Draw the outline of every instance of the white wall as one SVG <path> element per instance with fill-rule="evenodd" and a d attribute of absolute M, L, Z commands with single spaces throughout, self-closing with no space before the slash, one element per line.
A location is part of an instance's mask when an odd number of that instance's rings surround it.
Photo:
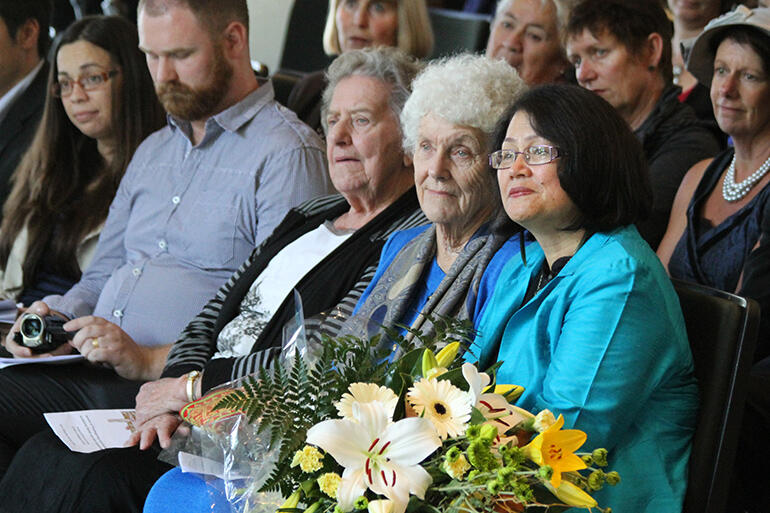
<path fill-rule="evenodd" d="M 277 70 L 281 55 L 290 11 L 294 0 L 247 0 L 250 16 L 250 41 L 251 59 L 260 61 L 268 66 L 271 73 Z"/>

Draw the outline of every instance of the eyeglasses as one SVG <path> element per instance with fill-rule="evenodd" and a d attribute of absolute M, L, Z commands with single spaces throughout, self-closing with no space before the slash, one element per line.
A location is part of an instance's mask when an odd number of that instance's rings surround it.
<path fill-rule="evenodd" d="M 560 150 L 555 147 L 547 145 L 532 145 L 522 151 L 504 150 L 499 150 L 494 152 L 489 155 L 489 163 L 492 168 L 497 169 L 503 169 L 512 167 L 518 155 L 521 154 L 528 165 L 539 165 L 546 164 L 551 162 L 560 156 Z"/>
<path fill-rule="evenodd" d="M 57 80 L 52 87 L 52 94 L 56 97 L 61 98 L 68 97 L 73 92 L 75 83 L 79 84 L 82 90 L 87 91 L 91 91 L 100 88 L 109 80 L 118 74 L 119 70 L 112 70 L 107 72 L 95 72 L 82 75 L 74 80 L 64 77 Z"/>

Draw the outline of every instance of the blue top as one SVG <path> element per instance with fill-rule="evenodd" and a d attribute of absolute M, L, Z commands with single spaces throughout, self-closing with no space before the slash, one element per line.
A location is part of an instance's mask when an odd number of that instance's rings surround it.
<path fill-rule="evenodd" d="M 601 506 L 622 513 L 675 513 L 681 511 L 698 403 L 692 359 L 678 298 L 659 260 L 632 225 L 607 233 L 596 233 L 583 245 L 560 272 L 526 304 L 521 305 L 530 279 L 538 274 L 545 256 L 537 242 L 527 247 L 525 265 L 517 255 L 502 269 L 494 293 L 480 322 L 476 344 L 480 345 L 482 369 L 499 359 L 505 361 L 498 373 L 498 382 L 522 385 L 526 390 L 517 404 L 533 412 L 546 408 L 565 417 L 565 428 L 575 427 L 588 433 L 588 441 L 581 451 L 603 446 L 610 451 L 610 468 L 621 473 L 622 483 L 593 494 Z"/>
<path fill-rule="evenodd" d="M 488 299 L 492 294 L 499 274 L 506 263 L 519 251 L 518 234 L 512 237 L 501 246 L 492 258 L 482 276 L 480 283 L 472 321 L 475 328 Z M 426 225 L 399 231 L 390 236 L 384 245 L 376 272 L 372 280 L 357 302 L 353 315 L 357 313 L 368 297 L 376 284 L 404 246 L 426 230 L 431 225 Z M 445 276 L 434 257 L 426 275 L 422 278 L 417 294 L 413 299 L 407 311 L 407 316 L 400 322 L 408 327 L 412 324 L 430 296 L 437 288 Z"/>
<path fill-rule="evenodd" d="M 44 299 L 51 308 L 73 317 L 93 314 L 117 324 L 140 345 L 167 344 L 176 337 L 261 241 L 270 234 L 291 207 L 331 190 L 322 141 L 313 131 L 273 99 L 272 85 L 263 85 L 236 104 L 208 119 L 205 125 L 205 135 L 197 145 L 191 144 L 191 123 L 171 117 L 167 126 L 149 136 L 137 149 L 114 198 L 93 259 L 80 281 L 63 296 L 49 296 Z"/>

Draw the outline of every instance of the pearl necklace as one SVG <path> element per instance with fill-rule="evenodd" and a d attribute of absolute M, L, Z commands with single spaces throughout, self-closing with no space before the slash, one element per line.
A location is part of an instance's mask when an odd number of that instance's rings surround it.
<path fill-rule="evenodd" d="M 739 183 L 735 183 L 735 165 L 736 159 L 734 155 L 723 181 L 722 190 L 722 195 L 725 200 L 729 202 L 734 202 L 739 200 L 746 196 L 751 189 L 759 182 L 770 169 L 770 157 L 753 173 L 744 180 Z"/>

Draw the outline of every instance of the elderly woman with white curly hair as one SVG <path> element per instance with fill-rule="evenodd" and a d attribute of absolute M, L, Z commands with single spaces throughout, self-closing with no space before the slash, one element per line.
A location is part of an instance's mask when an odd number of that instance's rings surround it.
<path fill-rule="evenodd" d="M 518 249 L 517 227 L 501 214 L 501 201 L 496 192 L 495 176 L 487 165 L 496 120 L 527 88 L 516 71 L 504 62 L 471 55 L 460 55 L 430 64 L 414 81 L 413 90 L 401 114 L 405 151 L 413 160 L 415 182 L 420 207 L 432 224 L 395 233 L 384 246 L 376 274 L 343 328 L 342 332 L 367 338 L 400 326 L 409 326 L 429 334 L 432 329 L 431 316 L 451 316 L 472 321 L 478 317 L 493 287 L 500 269 Z"/>

